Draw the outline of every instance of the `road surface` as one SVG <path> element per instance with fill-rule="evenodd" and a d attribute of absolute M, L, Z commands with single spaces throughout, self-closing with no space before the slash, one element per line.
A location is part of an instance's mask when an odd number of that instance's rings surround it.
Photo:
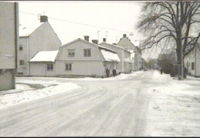
<path fill-rule="evenodd" d="M 24 103 L 4 109 L 0 109 L 0 136 L 148 136 L 152 135 L 148 131 L 148 124 L 150 112 L 150 108 L 149 104 L 153 96 L 153 93 L 149 92 L 154 86 L 162 84 L 163 82 L 154 78 L 153 76 L 154 72 L 145 72 L 130 76 L 128 78 L 121 80 L 100 80 L 88 81 L 72 79 L 70 82 L 74 82 L 81 86 L 81 89 L 70 91 L 72 92 L 64 93 Z M 69 81 L 68 79 L 58 78 L 57 81 Z"/>

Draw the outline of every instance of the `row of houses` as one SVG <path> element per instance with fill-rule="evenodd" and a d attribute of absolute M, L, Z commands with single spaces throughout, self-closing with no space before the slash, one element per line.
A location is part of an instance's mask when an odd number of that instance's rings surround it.
<path fill-rule="evenodd" d="M 85 36 L 72 41 L 66 44 L 62 45 L 59 38 L 50 24 L 47 16 L 40 16 L 40 23 L 33 29 L 25 28 L 27 29 L 21 28 L 19 30 L 19 43 L 17 51 L 18 55 L 17 60 L 18 58 L 17 69 L 18 75 L 25 76 L 58 76 L 62 77 L 79 76 L 86 76 L 105 77 L 108 75 L 106 71 L 109 71 L 109 76 L 113 75 L 112 71 L 114 70 L 118 73 L 129 73 L 132 71 L 141 69 L 142 63 L 141 51 L 138 47 L 134 46 L 125 33 L 117 44 L 110 44 L 106 42 L 106 38 L 100 43 L 96 40 L 90 40 L 90 36 Z"/>

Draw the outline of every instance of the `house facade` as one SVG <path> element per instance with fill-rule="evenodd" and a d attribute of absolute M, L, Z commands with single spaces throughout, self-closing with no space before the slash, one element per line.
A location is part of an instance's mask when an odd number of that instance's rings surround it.
<path fill-rule="evenodd" d="M 112 50 L 102 47 L 97 44 L 89 42 L 88 38 L 84 40 L 79 38 L 63 46 L 59 49 L 59 51 L 58 55 L 56 59 L 56 72 L 58 76 L 88 76 L 105 77 L 106 75 L 106 69 L 110 69 L 110 75 L 112 74 L 111 71 L 116 68 L 117 65 L 119 61 L 118 55 Z M 109 53 L 110 54 L 112 55 L 110 57 Z"/>
<path fill-rule="evenodd" d="M 56 76 L 55 65 L 55 60 L 57 56 L 58 52 L 58 50 L 53 50 L 55 51 L 42 51 L 38 52 L 35 56 L 33 56 L 29 62 L 30 66 L 30 76 Z"/>
<path fill-rule="evenodd" d="M 192 49 L 192 51 L 187 54 L 184 58 L 184 65 L 187 70 L 188 74 L 196 77 L 200 77 L 200 45 L 196 46 L 196 47 Z"/>
<path fill-rule="evenodd" d="M 15 73 L 16 65 L 15 63 L 17 59 L 16 56 L 16 50 L 18 43 L 18 5 L 17 3 L 9 2 L 0 2 L 0 90 L 4 90 L 13 89 L 15 88 Z"/>
<path fill-rule="evenodd" d="M 120 46 L 107 43 L 105 38 L 104 38 L 102 43 L 99 44 L 107 48 L 109 48 L 117 52 L 118 56 L 119 56 L 120 60 L 119 64 L 117 64 L 117 73 L 130 73 L 132 70 L 132 66 L 134 65 L 131 65 L 135 63 L 134 62 L 131 58 L 131 52 L 127 50 L 124 48 L 120 47 Z"/>
<path fill-rule="evenodd" d="M 29 76 L 30 75 L 30 66 L 29 62 L 31 58 L 39 52 L 42 51 L 49 51 L 58 50 L 61 45 L 61 42 L 57 35 L 54 31 L 52 27 L 48 21 L 48 18 L 45 16 L 41 16 L 40 19 L 40 23 L 38 20 L 38 23 L 33 26 L 29 27 L 20 27 L 19 34 L 20 32 L 19 45 L 17 49 L 18 51 L 18 63 L 17 61 L 18 66 L 17 71 L 19 75 Z"/>
<path fill-rule="evenodd" d="M 131 41 L 126 35 L 127 34 L 123 34 L 123 35 L 122 39 L 121 37 L 118 43 L 117 44 L 117 45 L 122 47 L 127 50 L 131 52 L 131 57 L 134 61 L 134 63 L 132 65 L 132 71 L 136 71 L 141 69 L 143 66 L 142 64 L 143 62 L 141 49 L 135 46 Z"/>
<path fill-rule="evenodd" d="M 120 60 L 116 52 L 112 50 L 105 47 L 101 46 L 96 43 L 92 43 L 86 40 L 84 40 L 79 38 L 71 42 L 60 47 L 58 51 L 48 51 L 43 51 L 43 55 L 41 52 L 35 55 L 30 61 L 31 71 L 31 75 L 34 76 L 48 76 L 69 77 L 73 77 L 75 76 L 80 77 L 84 76 L 99 77 L 106 77 L 106 69 L 108 69 L 110 73 L 109 77 L 110 76 L 112 76 L 112 71 L 117 68 L 117 64 L 121 61 Z M 47 52 L 49 56 L 44 56 L 47 55 Z M 54 52 L 54 56 L 52 53 Z"/>

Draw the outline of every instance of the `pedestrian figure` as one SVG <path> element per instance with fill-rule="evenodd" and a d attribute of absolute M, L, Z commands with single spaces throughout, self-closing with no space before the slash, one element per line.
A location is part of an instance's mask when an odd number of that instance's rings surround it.
<path fill-rule="evenodd" d="M 106 74 L 108 78 L 110 73 L 109 69 L 106 69 Z"/>
<path fill-rule="evenodd" d="M 163 74 L 163 70 L 161 69 L 160 68 L 160 73 Z"/>
<path fill-rule="evenodd" d="M 112 73 L 113 71 L 113 76 L 116 76 L 116 70 L 114 68 L 113 70 Z"/>

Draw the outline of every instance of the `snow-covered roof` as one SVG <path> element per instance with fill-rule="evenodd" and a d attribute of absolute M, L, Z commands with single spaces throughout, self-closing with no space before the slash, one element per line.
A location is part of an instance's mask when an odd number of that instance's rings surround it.
<path fill-rule="evenodd" d="M 56 51 L 41 51 L 36 54 L 30 61 L 31 62 L 54 62 L 58 53 L 58 50 L 54 50 Z"/>
<path fill-rule="evenodd" d="M 28 36 L 40 26 L 45 22 L 38 22 L 36 23 L 32 23 L 34 24 L 24 26 L 22 25 L 19 26 L 19 36 L 21 37 Z"/>
<path fill-rule="evenodd" d="M 101 42 L 103 43 L 100 43 L 100 45 L 106 45 L 111 46 L 117 48 L 118 48 L 125 51 L 130 53 L 131 52 L 122 47 L 116 44 L 114 45 L 115 44 L 110 44 L 105 42 Z"/>
<path fill-rule="evenodd" d="M 115 53 L 104 49 L 100 49 L 101 52 L 106 62 L 107 61 L 111 61 L 120 62 L 119 56 Z"/>

